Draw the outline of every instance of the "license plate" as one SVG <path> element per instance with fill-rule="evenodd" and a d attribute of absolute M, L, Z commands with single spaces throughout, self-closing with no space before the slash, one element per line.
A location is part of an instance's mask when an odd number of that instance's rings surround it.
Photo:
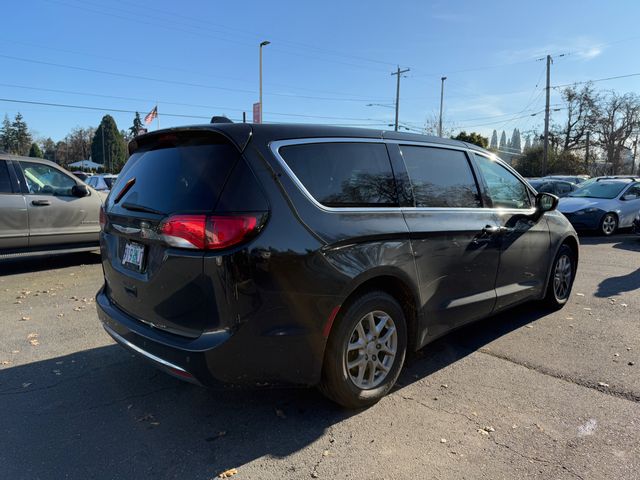
<path fill-rule="evenodd" d="M 144 256 L 144 246 L 134 243 L 128 242 L 125 247 L 122 259 L 122 264 L 126 266 L 131 266 L 135 268 L 140 271 L 142 267 Z"/>

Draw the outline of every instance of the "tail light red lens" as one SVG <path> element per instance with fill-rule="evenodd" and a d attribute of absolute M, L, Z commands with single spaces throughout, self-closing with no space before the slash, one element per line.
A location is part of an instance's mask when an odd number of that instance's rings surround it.
<path fill-rule="evenodd" d="M 105 230 L 104 229 L 106 225 L 106 215 L 104 209 L 105 208 L 101 205 L 99 212 L 99 222 L 101 230 Z"/>
<path fill-rule="evenodd" d="M 245 214 L 243 215 L 216 216 L 196 215 L 175 215 L 170 217 L 162 223 L 159 232 L 167 243 L 175 247 L 204 250 L 214 250 L 226 248 L 239 244 L 249 237 L 255 234 L 261 225 L 262 214 Z"/>

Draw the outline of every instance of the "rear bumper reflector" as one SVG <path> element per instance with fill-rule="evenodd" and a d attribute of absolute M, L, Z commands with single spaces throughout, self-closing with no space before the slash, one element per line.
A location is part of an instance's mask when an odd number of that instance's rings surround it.
<path fill-rule="evenodd" d="M 323 337 L 328 338 L 332 328 L 332 326 L 338 313 L 341 306 L 342 305 L 337 305 L 331 312 L 323 329 Z"/>

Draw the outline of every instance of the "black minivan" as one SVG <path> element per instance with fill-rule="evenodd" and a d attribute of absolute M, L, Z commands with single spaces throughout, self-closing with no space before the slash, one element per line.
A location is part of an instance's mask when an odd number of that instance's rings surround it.
<path fill-rule="evenodd" d="M 526 301 L 540 299 L 556 309 L 567 303 L 578 263 L 578 237 L 566 218 L 555 210 L 558 199 L 551 194 L 535 192 L 514 170 L 485 150 L 463 142 L 411 134 L 325 126 L 216 123 L 156 131 L 136 138 L 129 145 L 130 157 L 106 201 L 101 216 L 101 246 L 105 283 L 97 295 L 97 310 L 105 329 L 115 340 L 175 376 L 206 386 L 217 382 L 267 382 L 317 385 L 333 400 L 347 407 L 364 407 L 377 401 L 393 387 L 407 354 L 451 330 Z"/>

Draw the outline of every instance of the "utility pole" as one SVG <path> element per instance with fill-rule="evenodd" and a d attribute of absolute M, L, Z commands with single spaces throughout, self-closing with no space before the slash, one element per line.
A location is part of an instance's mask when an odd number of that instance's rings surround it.
<path fill-rule="evenodd" d="M 585 162 L 585 174 L 589 175 L 589 163 L 590 143 L 590 133 L 588 130 L 586 133 L 586 141 Z"/>
<path fill-rule="evenodd" d="M 636 135 L 636 137 L 633 143 L 633 154 L 632 161 L 631 170 L 630 174 L 633 175 L 634 174 L 636 159 L 637 147 L 638 139 L 638 135 Z"/>
<path fill-rule="evenodd" d="M 550 106 L 550 69 L 552 61 L 551 55 L 546 55 L 546 99 L 545 110 L 544 133 L 543 159 L 542 170 L 542 174 L 544 177 L 547 173 L 548 157 L 549 135 L 549 128 Z"/>
<path fill-rule="evenodd" d="M 247 112 L 243 111 L 242 120 L 243 123 L 246 123 L 246 113 Z"/>
<path fill-rule="evenodd" d="M 408 72 L 411 69 L 407 68 L 402 71 L 398 65 L 396 72 L 391 73 L 391 75 L 397 75 L 396 101 L 395 104 L 395 126 L 394 130 L 398 132 L 399 114 L 399 107 L 400 85 L 400 80 L 401 74 Z"/>
<path fill-rule="evenodd" d="M 440 107 L 439 117 L 438 132 L 438 136 L 442 138 L 442 129 L 443 109 L 444 87 L 444 83 L 447 78 L 448 77 L 441 77 L 441 86 Z"/>

